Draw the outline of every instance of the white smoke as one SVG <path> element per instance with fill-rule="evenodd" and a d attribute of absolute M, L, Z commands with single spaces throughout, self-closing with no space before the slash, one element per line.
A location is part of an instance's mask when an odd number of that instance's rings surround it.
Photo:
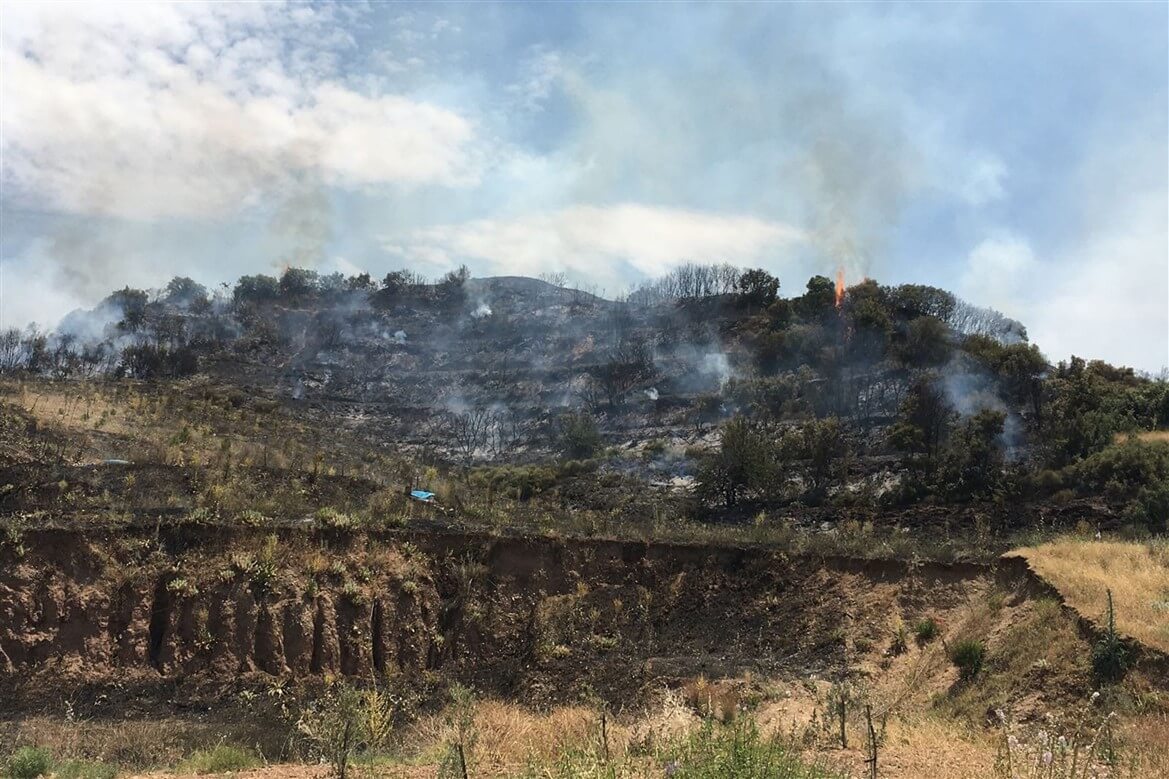
<path fill-rule="evenodd" d="M 732 377 L 733 373 L 727 354 L 723 352 L 707 352 L 702 358 L 698 366 L 699 372 L 717 377 L 721 389 Z"/>

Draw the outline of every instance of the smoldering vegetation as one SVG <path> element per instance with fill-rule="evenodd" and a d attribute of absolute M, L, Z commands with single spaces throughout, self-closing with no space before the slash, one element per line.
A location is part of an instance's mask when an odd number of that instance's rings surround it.
<path fill-rule="evenodd" d="M 1049 364 L 1020 323 L 923 285 L 885 286 L 869 279 L 848 288 L 816 275 L 792 296 L 781 295 L 781 281 L 765 271 L 723 265 L 686 265 L 613 301 L 563 284 L 563 278 L 471 278 L 464 268 L 433 280 L 403 269 L 377 279 L 291 268 L 279 276 L 246 276 L 213 292 L 183 277 L 158 290 L 119 289 L 91 310 L 71 313 L 51 332 L 9 330 L 0 335 L 0 371 L 65 379 L 89 377 L 156 382 L 202 374 L 276 397 L 386 448 L 412 453 L 422 462 L 470 470 L 577 463 L 688 497 L 701 513 L 741 517 L 766 507 L 831 503 L 848 506 L 999 499 L 1036 490 L 1048 495 L 1064 490 L 1068 470 L 1105 453 L 1119 433 L 1169 426 L 1167 383 L 1094 361 Z M 1142 478 L 1112 484 L 1134 523 L 1156 527 L 1164 496 Z"/>

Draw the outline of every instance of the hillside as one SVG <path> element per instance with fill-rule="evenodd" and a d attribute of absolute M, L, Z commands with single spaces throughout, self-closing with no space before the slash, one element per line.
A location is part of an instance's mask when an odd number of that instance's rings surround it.
<path fill-rule="evenodd" d="M 50 749 L 59 771 L 218 773 L 266 764 L 256 777 L 313 777 L 312 761 L 361 759 L 361 775 L 450 776 L 458 753 L 482 776 L 640 777 L 706 761 L 715 776 L 734 760 L 757 761 L 763 776 L 860 776 L 876 743 L 883 777 L 1002 777 L 1002 756 L 1040 767 L 1045 751 L 1081 749 L 1095 776 L 1156 775 L 1166 769 L 1164 632 L 1158 592 L 1166 580 L 1163 540 L 1169 501 L 1166 383 L 1100 363 L 1049 364 L 1020 324 L 929 287 L 839 286 L 819 276 L 790 298 L 766 272 L 692 265 L 615 301 L 532 278 L 321 277 L 304 270 L 244 279 L 215 297 L 185 278 L 155 292 L 123 289 L 49 333 L 6 332 L 0 348 L 0 743 Z M 1101 611 L 1107 590 L 1115 591 L 1117 634 Z M 338 753 L 337 733 L 363 734 Z"/>
<path fill-rule="evenodd" d="M 227 293 L 214 296 L 186 278 L 153 293 L 128 289 L 114 293 L 93 311 L 73 313 L 51 334 L 9 331 L 1 340 L 0 364 L 20 405 L 47 433 L 62 425 L 88 442 L 50 456 L 8 458 L 74 466 L 120 460 L 163 465 L 190 464 L 192 449 L 220 447 L 203 458 L 240 461 L 232 448 L 261 448 L 260 466 L 294 460 L 292 470 L 355 472 L 356 461 L 371 491 L 426 489 L 470 519 L 504 499 L 551 514 L 619 516 L 630 525 L 669 518 L 711 523 L 767 517 L 802 528 L 847 516 L 877 525 L 938 526 L 942 513 L 999 536 L 1039 523 L 1163 531 L 1168 504 L 1166 443 L 1133 438 L 1169 426 L 1168 385 L 1099 362 L 1048 364 L 1021 324 L 963 302 L 941 289 L 911 285 L 884 287 L 870 280 L 848 288 L 815 276 L 798 296 L 782 297 L 778 280 L 763 271 L 742 272 L 728 266 L 686 266 L 616 302 L 535 279 L 446 277 L 433 284 L 401 271 L 380 281 L 293 269 L 279 277 L 244 277 Z M 156 420 L 116 418 L 117 406 L 129 401 Z"/>

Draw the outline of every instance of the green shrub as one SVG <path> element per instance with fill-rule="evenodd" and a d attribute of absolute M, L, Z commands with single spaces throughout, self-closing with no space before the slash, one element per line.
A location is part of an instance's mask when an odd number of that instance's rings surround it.
<path fill-rule="evenodd" d="M 1065 483 L 1076 484 L 1083 490 L 1102 490 L 1115 500 L 1138 497 L 1145 489 L 1165 484 L 1169 479 L 1169 442 L 1160 441 L 1148 442 L 1130 440 L 1103 449 L 1080 462 L 1065 469 L 1064 476 Z M 1161 499 L 1155 490 L 1144 498 L 1151 506 L 1155 506 Z"/>
<path fill-rule="evenodd" d="M 499 495 L 525 501 L 550 489 L 556 485 L 560 475 L 557 469 L 545 466 L 503 466 L 477 469 L 471 472 L 470 481 L 473 487 L 487 488 Z"/>
<path fill-rule="evenodd" d="M 197 750 L 178 766 L 180 772 L 200 774 L 216 774 L 250 769 L 261 765 L 258 756 L 251 750 L 228 744 L 219 744 L 212 748 Z"/>
<path fill-rule="evenodd" d="M 1123 515 L 1126 522 L 1142 527 L 1153 533 L 1159 533 L 1169 530 L 1169 481 L 1163 481 L 1142 487 L 1125 508 Z"/>
<path fill-rule="evenodd" d="M 940 632 L 938 623 L 931 617 L 927 617 L 915 623 L 914 628 L 914 632 L 916 639 L 919 644 L 925 644 L 936 638 Z"/>
<path fill-rule="evenodd" d="M 762 737 L 753 721 L 741 719 L 724 726 L 709 719 L 704 726 L 691 734 L 656 745 L 650 750 L 657 768 L 653 771 L 636 755 L 608 757 L 601 747 L 599 731 L 596 743 L 564 749 L 553 761 L 531 761 L 520 776 L 524 779 L 612 779 L 619 777 L 665 776 L 674 779 L 841 779 L 845 775 L 830 770 L 822 765 L 805 762 L 796 749 L 778 736 Z M 452 765 L 455 778 L 462 776 L 459 766 Z"/>
<path fill-rule="evenodd" d="M 40 776 L 47 776 L 50 772 L 52 760 L 48 750 L 41 748 L 26 746 L 15 751 L 8 760 L 5 766 L 5 776 L 11 779 L 35 779 Z"/>
<path fill-rule="evenodd" d="M 908 648 L 908 631 L 904 623 L 898 620 L 893 633 L 893 639 L 890 648 L 892 655 L 900 655 L 906 652 Z"/>
<path fill-rule="evenodd" d="M 740 720 L 729 725 L 721 726 L 709 721 L 672 752 L 666 765 L 667 775 L 677 779 L 799 779 L 826 779 L 839 776 L 823 767 L 803 762 L 796 750 L 790 750 L 779 738 L 763 738 L 752 720 Z"/>
<path fill-rule="evenodd" d="M 307 702 L 296 723 L 296 729 L 312 752 L 330 766 L 332 776 L 345 779 L 354 756 L 363 749 L 374 753 L 384 746 L 391 733 L 395 716 L 402 702 L 400 698 L 375 687 L 362 690 L 346 684 L 333 686 L 315 700 Z"/>
<path fill-rule="evenodd" d="M 352 528 L 355 524 L 354 519 L 349 515 L 339 511 L 335 508 L 327 506 L 321 508 L 316 511 L 314 517 L 317 523 L 322 527 L 335 530 L 342 530 Z"/>
<path fill-rule="evenodd" d="M 53 772 L 54 779 L 115 779 L 118 771 L 117 766 L 103 763 L 78 760 L 69 760 L 56 765 Z"/>
<path fill-rule="evenodd" d="M 949 657 L 953 665 L 958 668 L 960 679 L 966 683 L 976 678 L 983 665 L 986 650 L 985 645 L 982 641 L 975 639 L 962 639 L 949 648 Z"/>
<path fill-rule="evenodd" d="M 574 413 L 565 415 L 560 421 L 561 429 L 560 444 L 562 452 L 565 456 L 574 459 L 586 459 L 594 456 L 601 445 L 602 440 L 595 421 L 591 415 Z"/>

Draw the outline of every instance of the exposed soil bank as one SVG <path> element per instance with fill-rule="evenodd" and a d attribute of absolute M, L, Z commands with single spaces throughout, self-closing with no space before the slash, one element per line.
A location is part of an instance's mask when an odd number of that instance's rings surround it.
<path fill-rule="evenodd" d="M 432 532 L 361 533 L 182 527 L 145 531 L 37 531 L 0 547 L 0 684 L 36 674 L 82 683 L 124 679 L 163 686 L 187 679 L 230 679 L 245 673 L 297 678 L 315 675 L 441 674 L 491 693 L 532 702 L 569 699 L 591 689 L 611 699 L 629 698 L 654 681 L 740 673 L 744 670 L 822 672 L 889 650 L 897 624 L 955 607 L 997 586 L 1016 600 L 1048 589 L 1018 559 L 1006 559 L 997 566 L 789 557 L 770 549 Z"/>

